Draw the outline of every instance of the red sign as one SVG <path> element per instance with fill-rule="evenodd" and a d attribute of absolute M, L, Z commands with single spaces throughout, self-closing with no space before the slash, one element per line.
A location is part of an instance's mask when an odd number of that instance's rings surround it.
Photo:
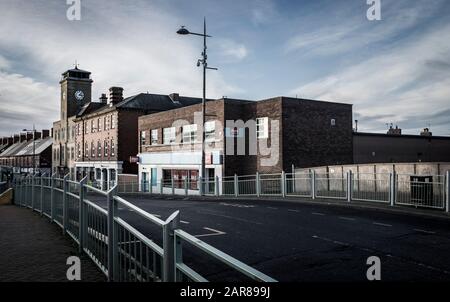
<path fill-rule="evenodd" d="M 211 153 L 209 154 L 205 154 L 205 164 L 212 164 L 212 155 Z"/>

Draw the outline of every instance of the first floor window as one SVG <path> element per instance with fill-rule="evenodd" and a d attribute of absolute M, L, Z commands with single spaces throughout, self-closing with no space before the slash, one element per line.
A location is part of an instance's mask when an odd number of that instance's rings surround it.
<path fill-rule="evenodd" d="M 155 145 L 158 144 L 158 129 L 152 129 L 151 132 L 151 145 Z"/>
<path fill-rule="evenodd" d="M 99 140 L 97 144 L 98 154 L 99 159 L 102 155 L 102 151 L 101 153 L 102 150 L 100 141 Z"/>
<path fill-rule="evenodd" d="M 196 141 L 197 137 L 197 126 L 196 124 L 192 124 L 190 125 L 186 125 L 182 127 L 183 141 L 183 143 L 193 143 Z"/>
<path fill-rule="evenodd" d="M 256 126 L 257 138 L 268 138 L 268 117 L 264 117 L 262 118 L 257 118 L 256 122 Z"/>
<path fill-rule="evenodd" d="M 144 131 L 140 131 L 140 143 L 141 147 L 145 145 L 146 145 L 146 132 Z"/>
<path fill-rule="evenodd" d="M 104 142 L 104 154 L 106 158 L 108 155 L 108 148 L 109 150 L 108 146 L 108 142 L 106 139 Z"/>
<path fill-rule="evenodd" d="M 176 137 L 175 131 L 175 127 L 170 127 L 168 128 L 164 128 L 163 131 L 163 144 L 171 144 L 175 143 Z"/>
<path fill-rule="evenodd" d="M 115 147 L 114 140 L 111 140 L 111 156 L 114 156 L 115 154 Z"/>
<path fill-rule="evenodd" d="M 93 141 L 91 143 L 91 157 L 93 157 L 94 159 L 95 155 L 95 145 Z"/>

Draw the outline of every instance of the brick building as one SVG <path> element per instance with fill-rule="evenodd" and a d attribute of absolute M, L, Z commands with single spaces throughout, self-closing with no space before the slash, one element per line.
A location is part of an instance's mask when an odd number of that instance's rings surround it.
<path fill-rule="evenodd" d="M 62 78 L 60 82 L 61 89 L 60 100 L 60 120 L 53 122 L 53 140 L 52 153 L 53 157 L 52 164 L 52 173 L 56 173 L 60 176 L 70 173 L 72 180 L 75 176 L 75 158 L 74 127 L 74 119 L 80 112 L 83 107 L 91 101 L 92 80 L 90 77 L 90 72 L 76 68 L 68 70 L 62 74 Z"/>
<path fill-rule="evenodd" d="M 35 172 L 40 174 L 45 173 L 49 174 L 51 172 L 52 158 L 52 139 L 49 134 L 49 130 L 42 130 L 42 132 L 28 133 L 17 134 L 10 138 L 3 139 L 8 146 L 0 152 L 0 166 L 2 167 L 2 171 L 9 171 L 13 173 L 32 173 L 35 165 L 36 169 Z"/>
<path fill-rule="evenodd" d="M 253 102 L 244 100 L 223 99 L 206 102 L 206 113 L 205 134 L 207 146 L 206 151 L 206 177 L 255 174 L 257 171 L 263 173 L 277 173 L 283 170 L 290 171 L 292 166 L 301 167 L 329 164 L 344 164 L 353 162 L 352 121 L 352 105 L 336 103 L 281 97 Z M 201 160 L 201 104 L 190 106 L 165 112 L 141 116 L 139 120 L 140 143 L 139 148 L 139 177 L 142 182 L 149 182 L 155 185 L 161 179 L 168 180 L 173 179 L 177 180 L 189 178 L 194 185 L 198 177 Z"/>
<path fill-rule="evenodd" d="M 177 94 L 162 95 L 143 93 L 123 99 L 122 87 L 110 87 L 109 99 L 104 93 L 98 102 L 91 102 L 86 104 L 74 119 L 75 141 L 75 166 L 77 180 L 88 174 L 90 180 L 99 182 L 102 188 L 107 188 L 118 179 L 118 174 L 137 174 L 137 164 L 130 162 L 130 156 L 135 156 L 138 151 L 138 117 L 142 115 L 181 107 L 198 103 L 202 99 L 182 97 Z"/>
<path fill-rule="evenodd" d="M 420 135 L 409 135 L 401 134 L 398 128 L 394 133 L 389 129 L 386 134 L 378 133 L 371 133 L 355 132 L 353 136 L 354 160 L 354 164 L 381 163 L 403 163 L 426 162 L 450 162 L 450 137 L 440 136 L 433 136 L 428 129 L 424 129 Z"/>

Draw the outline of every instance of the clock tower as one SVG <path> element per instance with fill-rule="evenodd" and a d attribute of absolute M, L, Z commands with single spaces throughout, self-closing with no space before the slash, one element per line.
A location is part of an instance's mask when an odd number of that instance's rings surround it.
<path fill-rule="evenodd" d="M 61 89 L 61 121 L 66 120 L 70 117 L 75 115 L 79 112 L 83 105 L 91 101 L 91 88 L 93 80 L 90 77 L 90 72 L 79 69 L 76 65 L 76 67 L 67 71 L 62 74 L 62 80 L 60 81 Z"/>

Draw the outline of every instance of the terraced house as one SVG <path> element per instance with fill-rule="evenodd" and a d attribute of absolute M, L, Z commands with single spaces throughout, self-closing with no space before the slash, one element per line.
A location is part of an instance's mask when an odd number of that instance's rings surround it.
<path fill-rule="evenodd" d="M 130 157 L 136 156 L 138 149 L 138 116 L 181 107 L 198 103 L 201 99 L 181 97 L 177 94 L 167 95 L 162 95 L 143 93 L 123 99 L 123 87 L 111 87 L 109 91 L 109 99 L 104 93 L 101 97 L 99 102 L 91 102 L 85 105 L 74 120 L 75 130 L 75 162 L 76 178 L 80 179 L 85 176 L 98 183 L 101 188 L 106 189 L 118 181 L 118 174 L 137 174 L 137 164 L 130 161 Z"/>

